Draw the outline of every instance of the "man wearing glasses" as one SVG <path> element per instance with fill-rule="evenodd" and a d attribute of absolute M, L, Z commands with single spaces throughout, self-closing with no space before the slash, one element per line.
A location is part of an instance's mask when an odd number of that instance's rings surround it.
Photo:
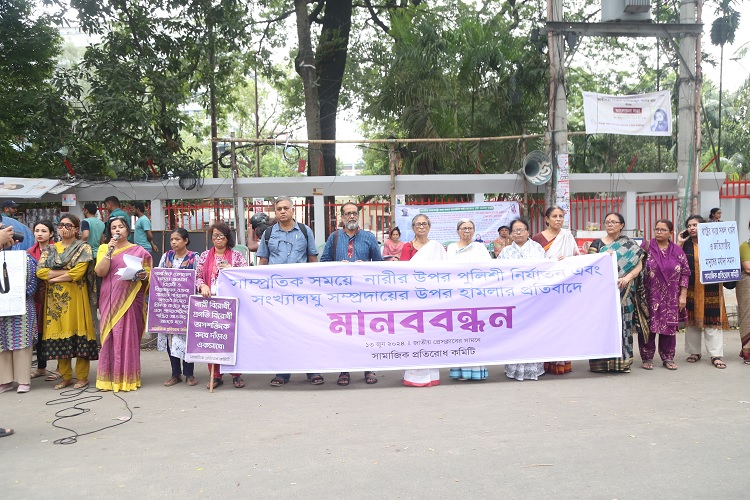
<path fill-rule="evenodd" d="M 361 231 L 359 225 L 359 208 L 355 203 L 348 202 L 343 204 L 340 210 L 343 220 L 343 229 L 338 229 L 328 237 L 320 262 L 337 261 L 350 262 L 373 261 L 383 261 L 382 255 L 375 236 L 368 231 Z M 350 372 L 341 372 L 338 379 L 337 384 L 341 386 L 349 386 L 350 378 Z M 364 376 L 367 384 L 377 384 L 377 378 L 374 371 L 365 371 Z"/>
<path fill-rule="evenodd" d="M 259 265 L 269 265 L 314 262 L 318 262 L 317 249 L 312 230 L 304 224 L 299 224 L 294 220 L 292 202 L 289 197 L 280 197 L 275 200 L 276 223 L 266 230 L 271 232 L 267 238 L 265 234 L 260 239 L 257 255 Z M 289 382 L 291 374 L 277 374 L 271 381 L 271 386 L 282 386 Z M 322 385 L 325 379 L 318 373 L 308 373 L 307 377 L 312 385 Z"/>

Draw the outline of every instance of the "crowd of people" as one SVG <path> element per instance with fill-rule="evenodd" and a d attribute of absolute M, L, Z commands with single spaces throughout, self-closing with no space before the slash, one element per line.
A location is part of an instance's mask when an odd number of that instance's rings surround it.
<path fill-rule="evenodd" d="M 131 219 L 114 196 L 104 201 L 110 214 L 105 223 L 98 218 L 96 204 L 85 204 L 83 221 L 71 214 L 64 215 L 56 225 L 44 219 L 33 226 L 33 240 L 26 253 L 26 314 L 0 318 L 0 391 L 29 392 L 33 377 L 56 382 L 55 389 L 88 387 L 91 361 L 97 360 L 95 388 L 105 391 L 132 391 L 141 386 L 140 347 L 145 327 L 146 305 L 153 251 L 157 250 L 142 204 L 135 204 L 139 233 L 131 243 Z M 604 217 L 605 236 L 590 243 L 588 253 L 607 252 L 616 255 L 622 322 L 621 355 L 615 358 L 589 360 L 591 372 L 630 372 L 634 359 L 634 340 L 637 336 L 642 369 L 652 370 L 657 349 L 664 368 L 676 371 L 676 332 L 684 324 L 686 361 L 694 364 L 702 359 L 702 344 L 713 366 L 723 370 L 723 332 L 729 328 L 721 284 L 702 284 L 699 279 L 698 224 L 706 221 L 700 215 L 691 215 L 685 222 L 685 230 L 675 234 L 673 222 L 662 218 L 654 223 L 652 240 L 640 244 L 622 233 L 626 222 L 621 214 L 612 212 Z M 452 261 L 477 263 L 494 258 L 508 260 L 574 259 L 581 253 L 572 233 L 563 227 L 565 213 L 558 207 L 550 207 L 545 214 L 546 229 L 531 236 L 528 222 L 520 218 L 500 227 L 492 251 L 475 240 L 476 227 L 471 219 L 461 219 L 456 226 L 457 240 L 446 247 L 429 237 L 432 221 L 422 213 L 410 221 L 414 238 L 404 242 L 398 227 L 392 228 L 381 250 L 373 234 L 359 228 L 360 208 L 352 202 L 341 206 L 342 226 L 329 236 L 319 261 Z M 217 222 L 209 228 L 211 248 L 199 254 L 189 249 L 190 235 L 182 228 L 170 233 L 170 249 L 161 256 L 158 267 L 196 270 L 196 293 L 208 297 L 216 295 L 219 272 L 225 268 L 250 266 L 243 253 L 235 250 L 235 238 L 230 226 Z M 276 221 L 257 213 L 251 221 L 255 241 L 248 246 L 257 253 L 258 265 L 278 265 L 318 261 L 318 252 L 311 228 L 294 220 L 292 200 L 282 196 L 275 201 Z M 193 363 L 185 361 L 186 345 L 185 336 L 158 334 L 157 348 L 167 353 L 172 372 L 163 385 L 169 387 L 185 381 L 190 387 L 198 384 Z M 737 288 L 743 360 L 750 365 L 750 244 L 746 241 L 740 245 L 742 276 Z M 536 380 L 545 373 L 563 375 L 573 370 L 571 361 L 506 364 L 505 375 L 513 380 Z M 406 369 L 402 380 L 405 386 L 427 387 L 441 384 L 438 368 Z M 487 366 L 460 366 L 449 369 L 449 378 L 460 381 L 480 381 L 489 378 Z M 217 365 L 208 365 L 209 381 L 206 387 L 213 390 L 225 383 Z M 12 249 L 15 226 L 7 223 L 0 231 L 0 246 Z M 131 280 L 120 280 L 116 273 L 134 259 L 141 267 Z M 279 373 L 269 383 L 277 388 L 290 382 L 291 374 Z M 307 379 L 313 386 L 325 383 L 321 373 L 307 373 Z M 336 384 L 349 386 L 352 374 L 341 371 Z M 232 384 L 236 389 L 246 386 L 240 373 L 232 373 Z M 363 379 L 368 384 L 378 383 L 375 370 L 366 370 Z M 711 210 L 711 221 L 720 221 L 720 209 Z M 33 350 L 37 356 L 37 367 L 32 370 Z M 56 360 L 56 371 L 47 367 Z M 0 429 L 0 436 L 9 434 L 7 429 Z"/>

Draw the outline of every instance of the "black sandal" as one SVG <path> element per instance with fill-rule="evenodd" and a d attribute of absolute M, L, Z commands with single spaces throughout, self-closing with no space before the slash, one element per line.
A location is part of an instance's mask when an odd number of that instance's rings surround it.
<path fill-rule="evenodd" d="M 224 383 L 222 378 L 214 378 L 213 386 L 216 388 L 220 386 Z M 211 385 L 210 382 L 209 382 L 206 387 L 206 388 L 210 390 L 211 389 Z"/>
<path fill-rule="evenodd" d="M 379 381 L 378 380 L 375 372 L 366 372 L 365 375 L 365 380 L 366 384 L 371 384 L 369 385 L 375 384 Z"/>
<path fill-rule="evenodd" d="M 344 372 L 339 375 L 337 382 L 337 385 L 342 386 L 348 386 L 350 382 L 350 375 L 348 372 Z"/>
<path fill-rule="evenodd" d="M 312 385 L 320 385 L 324 383 L 324 378 L 320 375 L 313 375 L 309 380 Z"/>
<path fill-rule="evenodd" d="M 285 385 L 288 381 L 284 379 L 279 377 L 275 377 L 271 380 L 270 384 L 271 386 L 278 387 Z"/>

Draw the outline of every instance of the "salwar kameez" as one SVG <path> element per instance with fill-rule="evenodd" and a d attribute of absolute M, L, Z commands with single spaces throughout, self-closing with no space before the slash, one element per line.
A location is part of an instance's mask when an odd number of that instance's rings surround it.
<path fill-rule="evenodd" d="M 736 293 L 738 307 L 739 325 L 741 345 L 740 357 L 744 359 L 746 362 L 750 361 L 750 274 L 742 271 L 742 277 L 737 284 Z M 745 262 L 750 261 L 750 242 L 746 241 L 740 245 L 740 261 Z"/>
<path fill-rule="evenodd" d="M 656 338 L 659 342 L 659 353 L 663 362 L 674 360 L 676 347 L 676 333 L 679 323 L 679 296 L 682 288 L 688 288 L 690 276 L 690 268 L 683 249 L 671 242 L 663 251 L 654 238 L 650 243 L 644 242 L 643 247 L 647 252 L 645 261 L 644 280 L 646 299 L 649 315 L 648 328 L 643 328 L 639 334 L 639 350 L 643 362 L 652 362 L 656 349 Z"/>

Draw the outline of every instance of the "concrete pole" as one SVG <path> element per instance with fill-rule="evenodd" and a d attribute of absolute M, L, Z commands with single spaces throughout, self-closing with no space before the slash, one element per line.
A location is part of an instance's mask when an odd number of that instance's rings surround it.
<path fill-rule="evenodd" d="M 553 177 L 547 190 L 547 206 L 554 204 L 557 198 L 556 192 L 558 169 L 558 155 L 568 155 L 567 110 L 567 101 L 564 76 L 565 68 L 564 33 L 548 30 L 548 49 L 550 68 L 549 108 L 548 117 L 548 132 L 550 139 L 548 155 L 551 159 L 555 168 Z M 552 22 L 563 22 L 563 0 L 547 0 L 547 21 Z"/>
<path fill-rule="evenodd" d="M 679 48 L 681 56 L 679 70 L 677 139 L 678 143 L 677 158 L 678 177 L 677 182 L 678 201 L 677 206 L 677 226 L 682 229 L 682 224 L 691 210 L 693 203 L 693 199 L 698 195 L 692 190 L 697 174 L 696 169 L 698 154 L 695 147 L 696 131 L 695 113 L 696 107 L 695 95 L 696 39 L 695 35 L 685 34 L 681 39 Z M 703 0 L 680 0 L 680 23 L 696 23 L 696 3 Z"/>

